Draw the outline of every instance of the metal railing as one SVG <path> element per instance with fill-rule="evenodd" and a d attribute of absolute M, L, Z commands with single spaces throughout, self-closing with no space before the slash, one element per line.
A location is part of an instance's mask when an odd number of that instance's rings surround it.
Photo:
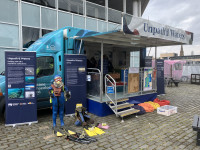
<path fill-rule="evenodd" d="M 90 75 L 91 79 L 90 77 L 91 81 L 88 81 L 87 84 L 87 95 L 89 96 L 98 98 L 101 97 L 102 92 L 101 92 L 100 88 L 101 78 L 100 79 L 101 71 L 99 69 L 95 68 L 87 68 L 88 72 L 87 71 L 87 75 Z"/>
<path fill-rule="evenodd" d="M 115 112 L 117 115 L 117 98 L 116 91 L 117 93 L 116 88 L 116 81 L 108 74 L 106 74 L 105 77 L 105 94 L 110 101 L 114 104 L 115 108 Z M 112 97 L 108 95 L 107 88 L 109 87 L 113 88 L 113 93 L 111 94 L 114 94 L 114 99 L 110 98 Z"/>
<path fill-rule="evenodd" d="M 116 23 L 120 23 L 121 25 L 121 20 L 122 12 L 114 9 L 108 8 L 108 21 L 110 21 Z"/>

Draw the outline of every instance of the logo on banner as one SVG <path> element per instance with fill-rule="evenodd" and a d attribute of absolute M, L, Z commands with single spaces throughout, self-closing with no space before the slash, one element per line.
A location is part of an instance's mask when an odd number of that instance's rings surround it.
<path fill-rule="evenodd" d="M 18 103 L 8 103 L 8 107 L 17 106 L 20 104 Z"/>
<path fill-rule="evenodd" d="M 34 104 L 36 103 L 30 102 L 27 104 Z"/>
<path fill-rule="evenodd" d="M 8 103 L 8 107 L 13 106 L 13 104 L 12 103 Z"/>
<path fill-rule="evenodd" d="M 26 103 L 20 103 L 21 106 L 26 105 L 28 104 Z"/>

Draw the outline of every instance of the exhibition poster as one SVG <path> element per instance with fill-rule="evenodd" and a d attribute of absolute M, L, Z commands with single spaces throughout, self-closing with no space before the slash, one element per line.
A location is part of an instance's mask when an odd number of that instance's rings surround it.
<path fill-rule="evenodd" d="M 82 103 L 85 108 L 86 106 L 86 84 L 86 76 L 87 60 L 85 55 L 78 55 L 75 54 L 71 55 L 65 55 L 65 84 L 70 92 L 71 92 L 71 99 L 68 100 L 65 104 L 65 113 L 66 115 L 73 114 L 77 103 Z"/>
<path fill-rule="evenodd" d="M 5 51 L 5 64 L 6 86 L 6 92 L 5 96 L 6 100 L 6 126 L 13 126 L 19 124 L 25 124 L 36 123 L 37 121 L 37 111 L 36 90 L 36 53 L 34 52 L 11 51 L 10 51 Z"/>
<path fill-rule="evenodd" d="M 152 90 L 152 79 L 153 69 L 151 68 L 144 68 L 144 85 L 143 90 L 146 91 Z"/>
<path fill-rule="evenodd" d="M 156 60 L 157 66 L 157 93 L 158 95 L 163 94 L 165 94 L 165 89 L 164 74 L 164 61 L 165 60 L 159 59 Z"/>

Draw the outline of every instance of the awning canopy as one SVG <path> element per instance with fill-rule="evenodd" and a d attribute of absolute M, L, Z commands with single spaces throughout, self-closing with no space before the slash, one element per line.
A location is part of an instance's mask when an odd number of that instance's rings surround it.
<path fill-rule="evenodd" d="M 85 41 L 95 42 L 100 43 L 103 41 L 103 43 L 123 46 L 140 47 L 147 47 L 164 46 L 177 45 L 188 44 L 192 44 L 193 38 L 193 33 L 179 29 L 164 25 L 151 21 L 136 17 L 133 17 L 129 25 L 127 25 L 127 22 L 125 16 L 124 18 L 123 25 L 123 29 L 119 30 L 115 30 L 107 32 L 101 32 L 88 35 L 84 36 L 76 37 L 76 39 L 81 39 Z"/>

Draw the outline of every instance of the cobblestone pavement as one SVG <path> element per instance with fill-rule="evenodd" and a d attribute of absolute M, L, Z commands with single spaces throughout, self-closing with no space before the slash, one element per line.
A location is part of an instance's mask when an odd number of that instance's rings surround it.
<path fill-rule="evenodd" d="M 111 126 L 104 135 L 99 135 L 95 137 L 99 140 L 97 142 L 89 144 L 80 144 L 70 141 L 65 140 L 64 137 L 55 137 L 51 129 L 52 122 L 51 117 L 51 110 L 39 111 L 38 120 L 38 124 L 18 126 L 14 128 L 10 127 L 5 127 L 3 121 L 0 121 L 0 149 L 57 149 L 55 150 L 66 149 L 83 150 L 90 149 L 107 150 L 112 149 L 116 150 L 129 149 L 137 150 L 146 149 L 150 150 L 154 149 L 159 150 L 167 150 L 182 149 L 186 150 L 193 149 L 199 150 L 200 148 L 196 146 L 196 132 L 192 130 L 192 123 L 194 114 L 200 114 L 200 86 L 188 84 L 180 84 L 179 87 L 172 87 L 166 88 L 166 95 L 159 98 L 162 99 L 167 99 L 171 101 L 171 105 L 178 107 L 178 113 L 167 117 L 156 113 L 156 111 L 142 115 L 137 117 L 134 115 L 125 118 L 122 124 L 120 118 L 116 118 L 114 114 L 106 117 L 99 117 L 92 115 L 92 116 L 96 122 L 106 122 Z M 74 117 L 65 117 L 65 123 L 70 126 L 73 126 L 74 121 Z M 76 128 L 77 131 L 81 131 L 82 127 Z"/>

